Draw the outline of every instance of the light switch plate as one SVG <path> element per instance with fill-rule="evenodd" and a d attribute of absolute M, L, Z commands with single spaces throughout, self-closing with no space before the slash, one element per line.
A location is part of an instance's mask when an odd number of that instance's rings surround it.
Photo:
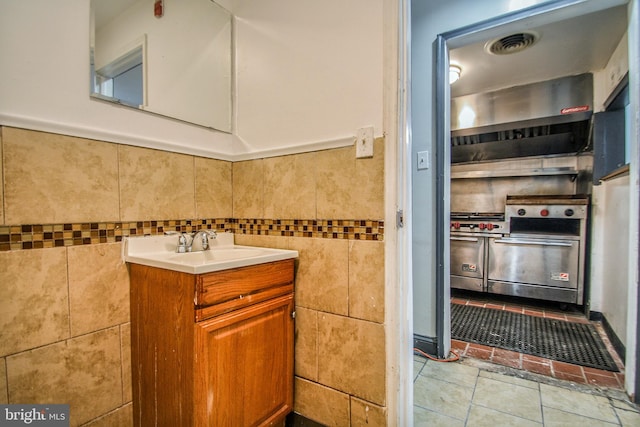
<path fill-rule="evenodd" d="M 430 167 L 430 160 L 429 151 L 422 151 L 417 153 L 417 168 L 418 170 L 427 169 Z"/>
<path fill-rule="evenodd" d="M 373 157 L 373 126 L 358 129 L 356 139 L 356 158 L 368 158 Z"/>

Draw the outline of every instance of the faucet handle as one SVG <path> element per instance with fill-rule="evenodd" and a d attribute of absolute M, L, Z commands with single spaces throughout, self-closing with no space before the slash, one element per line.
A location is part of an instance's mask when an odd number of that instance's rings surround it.
<path fill-rule="evenodd" d="M 187 235 L 183 233 L 180 233 L 178 239 L 178 244 L 176 248 L 176 252 L 179 253 L 184 253 L 190 250 L 190 246 L 188 243 Z"/>

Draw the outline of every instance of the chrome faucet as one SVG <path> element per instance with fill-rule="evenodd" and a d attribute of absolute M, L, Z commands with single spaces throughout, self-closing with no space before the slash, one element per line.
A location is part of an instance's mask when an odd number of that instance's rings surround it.
<path fill-rule="evenodd" d="M 177 253 L 195 252 L 199 251 L 210 250 L 209 238 L 215 239 L 217 236 L 216 230 L 201 230 L 193 234 L 186 233 L 174 233 L 179 235 L 178 238 L 178 243 L 176 249 Z M 167 234 L 175 234 L 172 232 L 168 232 Z"/>
<path fill-rule="evenodd" d="M 209 238 L 215 239 L 218 236 L 214 230 L 201 230 L 197 232 L 193 236 L 191 240 L 190 252 L 202 251 L 210 249 Z"/>

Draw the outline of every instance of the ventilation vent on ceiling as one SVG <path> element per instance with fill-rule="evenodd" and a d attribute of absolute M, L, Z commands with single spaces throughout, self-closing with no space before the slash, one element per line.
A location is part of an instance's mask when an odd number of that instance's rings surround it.
<path fill-rule="evenodd" d="M 496 55 L 504 55 L 519 52 L 532 46 L 536 43 L 539 38 L 537 34 L 529 32 L 521 32 L 506 36 L 488 43 L 486 47 L 487 51 Z"/>

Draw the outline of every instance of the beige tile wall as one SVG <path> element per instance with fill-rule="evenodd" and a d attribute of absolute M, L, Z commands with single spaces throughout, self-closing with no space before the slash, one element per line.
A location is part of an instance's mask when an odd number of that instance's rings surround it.
<path fill-rule="evenodd" d="M 118 146 L 84 139 L 4 127 L 3 132 L 4 180 L 5 224 L 17 224 L 114 221 L 118 219 Z"/>
<path fill-rule="evenodd" d="M 172 153 L 135 147 L 122 146 L 118 147 L 119 159 L 120 191 L 120 216 L 123 221 L 138 220 L 142 218 L 191 218 L 195 216 L 195 187 L 194 183 L 195 175 L 193 156 Z"/>
<path fill-rule="evenodd" d="M 121 262 L 121 243 L 96 244 L 38 249 L 0 251 L 0 403 L 69 403 L 71 408 L 71 425 L 112 426 L 132 426 L 129 294 L 129 281 L 126 265 Z M 4 127 L 0 129 L 0 168 L 4 172 L 0 195 L 0 223 L 20 230 L 24 224 L 56 224 L 100 222 L 139 221 L 204 217 L 231 217 L 231 163 L 40 132 Z"/>
<path fill-rule="evenodd" d="M 355 159 L 355 147 L 350 147 L 264 159 L 253 160 L 233 163 L 233 217 L 238 218 L 287 218 L 310 219 L 373 219 L 380 220 L 384 218 L 384 139 L 377 139 L 374 145 L 374 158 Z"/>
<path fill-rule="evenodd" d="M 12 225 L 112 221 L 140 221 L 193 218 L 340 219 L 383 220 L 383 140 L 376 140 L 374 158 L 356 160 L 353 147 L 234 163 L 6 127 L 0 129 L 3 178 L 1 190 L 0 224 Z M 71 425 L 131 426 L 131 380 L 128 293 L 129 285 L 126 267 L 120 261 L 120 243 L 103 243 L 43 249 L 0 251 L 0 391 L 0 402 L 48 402 L 56 400 L 71 403 Z M 351 240 L 352 234 L 343 233 L 340 238 L 292 237 L 236 234 L 236 243 L 295 249 L 300 252 L 296 275 L 296 412 L 326 425 L 385 425 L 384 252 L 382 240 Z"/>
<path fill-rule="evenodd" d="M 325 425 L 342 426 L 386 426 L 385 377 L 386 367 L 384 317 L 384 241 L 263 236 L 236 234 L 236 243 L 276 247 L 299 250 L 296 275 L 295 412 Z M 354 147 L 234 163 L 233 170 L 234 217 L 270 217 L 314 219 L 335 218 L 384 219 L 384 202 L 383 197 L 384 173 L 383 140 L 376 140 L 373 159 L 356 159 Z"/>

